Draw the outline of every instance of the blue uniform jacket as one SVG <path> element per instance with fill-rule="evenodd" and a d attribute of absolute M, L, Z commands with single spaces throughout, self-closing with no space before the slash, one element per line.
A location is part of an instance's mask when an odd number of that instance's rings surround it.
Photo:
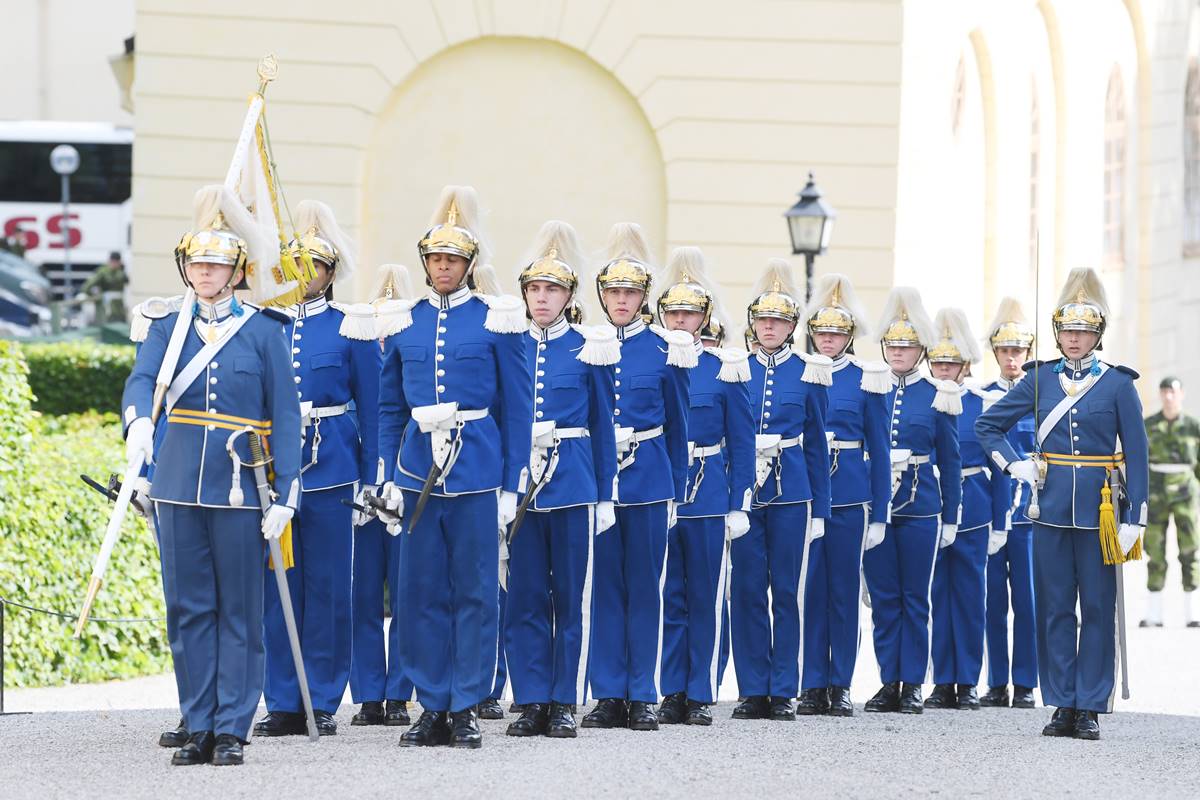
<path fill-rule="evenodd" d="M 1118 451 L 1118 440 L 1124 452 L 1126 492 L 1119 517 L 1120 521 L 1146 525 L 1149 475 L 1147 442 L 1141 405 L 1134 383 L 1137 373 L 1126 367 L 1100 364 L 1101 375 L 1087 392 L 1077 396 L 1077 401 L 1041 442 L 1041 453 L 1109 457 Z M 1002 468 L 1026 456 L 1014 448 L 1005 434 L 1034 410 L 1034 379 L 1033 370 L 1037 370 L 1038 400 L 1037 417 L 1043 424 L 1066 394 L 1059 377 L 1072 382 L 1083 379 L 1092 365 L 1091 357 L 1082 364 L 1063 361 L 1032 362 L 1026 365 L 1027 376 L 979 418 L 975 428 L 985 451 Z M 1102 468 L 1050 464 L 1039 497 L 1041 513 L 1038 523 L 1055 527 L 1098 529 L 1101 487 L 1107 471 Z"/>
<path fill-rule="evenodd" d="M 938 389 L 925 376 L 915 372 L 906 376 L 893 378 L 893 387 L 886 400 L 892 411 L 891 444 L 893 450 L 909 449 L 914 456 L 927 455 L 931 461 L 918 465 L 909 465 L 901 475 L 900 483 L 892 499 L 892 515 L 903 517 L 931 517 L 940 515 L 944 524 L 958 524 L 962 494 L 958 428 L 955 417 L 932 406 Z M 917 476 L 917 493 L 913 500 L 911 491 L 914 468 Z"/>
<path fill-rule="evenodd" d="M 279 503 L 297 509 L 300 498 L 300 420 L 295 378 L 289 356 L 282 313 L 246 308 L 242 313 L 252 314 L 182 393 L 171 410 L 164 408 L 156 426 L 154 451 L 156 455 L 151 496 L 155 501 L 220 508 L 261 508 L 252 469 L 243 466 L 238 472 L 226 449 L 228 438 L 249 424 L 258 432 L 267 434 L 268 449 L 273 457 L 274 487 Z M 125 428 L 137 417 L 150 418 L 156 379 L 179 311 L 154 319 L 139 350 L 121 400 Z M 194 321 L 190 327 L 174 374 L 180 374 L 205 344 Z M 234 323 L 228 300 L 216 305 L 215 318 L 222 326 Z M 243 464 L 251 461 L 247 439 L 244 434 L 235 440 L 235 451 Z"/>
<path fill-rule="evenodd" d="M 614 369 L 614 425 L 645 431 L 661 426 L 664 434 L 639 443 L 633 463 L 618 473 L 616 502 L 623 506 L 645 504 L 670 500 L 680 503 L 684 500 L 688 471 L 687 455 L 689 378 L 688 370 L 667 364 L 668 344 L 639 319 L 616 331 L 621 344 L 620 361 Z"/>
<path fill-rule="evenodd" d="M 312 404 L 313 409 L 353 404 L 354 412 L 310 421 L 305 428 L 302 455 L 302 487 L 304 491 L 324 489 L 353 483 L 378 484 L 378 404 L 381 357 L 377 339 L 361 340 L 348 338 L 340 333 L 344 314 L 321 297 L 287 309 L 291 320 L 287 327 L 287 336 L 291 342 L 292 366 L 300 380 L 298 384 L 300 402 Z M 314 458 L 314 444 L 318 430 L 320 441 Z"/>
<path fill-rule="evenodd" d="M 812 501 L 811 517 L 826 519 L 830 517 L 830 459 L 825 433 L 828 393 L 823 385 L 802 381 L 807 363 L 793 352 L 789 344 L 770 355 L 760 349 L 750 361 L 751 377 L 749 388 L 751 407 L 757 422 L 757 433 L 781 435 L 785 440 L 804 435 L 802 444 L 784 449 L 779 456 L 781 471 L 778 487 L 773 472 L 759 489 L 754 499 L 754 506 Z"/>
<path fill-rule="evenodd" d="M 1035 426 L 1032 414 L 1021 418 L 1013 428 L 1008 431 L 1007 436 L 1009 443 L 1023 459 L 1034 452 Z M 1030 493 L 1029 487 L 1023 485 L 1019 480 L 1010 478 L 1010 517 L 1012 524 L 1028 524 L 1032 522 L 1027 515 Z M 999 378 L 985 388 L 989 391 L 1009 392 L 1015 383 Z"/>
<path fill-rule="evenodd" d="M 529 505 L 532 509 L 547 510 L 612 500 L 617 466 L 613 419 L 614 376 L 612 365 L 619 357 L 619 346 L 614 337 L 608 345 L 607 357 L 597 357 L 594 350 L 606 348 L 590 347 L 585 335 L 561 318 L 544 330 L 532 325 L 525 339 L 526 373 L 534 386 L 534 422 L 553 421 L 557 428 L 587 428 L 588 437 L 564 439 L 559 443 L 557 468 Z"/>
<path fill-rule="evenodd" d="M 1011 501 L 1011 480 L 1007 474 L 990 462 L 976 436 L 974 426 L 984 407 L 992 399 L 983 397 L 983 391 L 970 387 L 962 395 L 963 412 L 958 417 L 959 447 L 963 471 L 976 467 L 982 467 L 983 471 L 963 477 L 961 518 L 958 531 L 963 532 L 986 526 L 997 531 L 1008 530 Z"/>
<path fill-rule="evenodd" d="M 384 480 L 419 492 L 432 466 L 431 434 L 420 432 L 412 408 L 457 401 L 460 411 L 488 409 L 488 417 L 466 422 L 460 434 L 463 440 L 461 451 L 444 484 L 434 494 L 445 496 L 496 490 L 517 492 L 531 452 L 532 387 L 525 364 L 525 319 L 519 302 L 512 298 L 480 298 L 464 287 L 444 297 L 434 292 L 411 307 L 411 319 L 397 325 L 401 330 L 386 338 L 380 387 L 379 453 L 384 462 Z"/>
<path fill-rule="evenodd" d="M 745 351 L 722 351 L 711 349 L 700 352 L 698 365 L 690 371 L 688 431 L 690 441 L 696 448 L 724 444 L 721 451 L 702 459 L 693 457 L 688 476 L 688 494 L 693 496 L 693 500 L 680 506 L 677 516 L 686 518 L 722 516 L 733 510 L 750 511 L 754 481 L 754 426 L 746 382 L 750 377 Z"/>
<path fill-rule="evenodd" d="M 890 462 L 890 448 L 888 436 L 888 410 L 884 398 L 890 386 L 889 372 L 875 378 L 877 385 L 870 385 L 872 380 L 864 380 L 863 368 L 845 355 L 833 361 L 833 385 L 828 388 L 829 408 L 826 417 L 826 430 L 838 441 L 863 442 L 860 448 L 842 450 L 831 457 L 832 506 L 836 507 L 870 503 L 870 522 L 887 523 L 891 493 Z"/>

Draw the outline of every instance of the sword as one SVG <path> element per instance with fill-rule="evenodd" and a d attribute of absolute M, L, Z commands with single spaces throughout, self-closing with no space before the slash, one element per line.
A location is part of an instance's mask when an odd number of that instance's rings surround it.
<path fill-rule="evenodd" d="M 84 483 L 102 494 L 110 501 L 115 501 L 121 488 L 122 484 L 119 474 L 111 473 L 107 485 L 101 484 L 97 481 L 84 473 L 79 476 Z M 132 494 L 136 497 L 136 491 Z"/>
<path fill-rule="evenodd" d="M 100 550 L 96 557 L 74 633 L 74 638 L 80 638 L 85 627 L 95 600 L 101 587 L 105 571 L 119 535 L 125 515 L 134 492 L 133 486 L 140 475 L 144 460 L 142 455 L 138 453 L 129 463 L 119 490 L 114 498 L 115 502 Z"/>
<path fill-rule="evenodd" d="M 271 538 L 269 544 L 272 564 L 277 585 L 305 713 L 309 740 L 315 742 L 319 739 L 291 600 L 281 548 L 278 538 Z M 248 431 L 247 436 L 252 461 L 250 465 L 253 469 L 262 512 L 264 516 L 272 503 L 272 492 L 269 486 L 266 467 L 268 460 L 265 455 L 260 437 L 256 433 Z"/>
<path fill-rule="evenodd" d="M 434 487 L 442 475 L 446 466 L 454 456 L 454 444 L 453 442 L 444 462 L 439 465 L 435 460 L 431 465 L 430 470 L 426 478 L 407 524 L 408 533 L 412 533 L 415 529 L 417 522 L 421 516 Z"/>
<path fill-rule="evenodd" d="M 1127 701 L 1130 697 L 1128 655 L 1126 621 L 1124 589 L 1123 564 L 1116 564 L 1115 568 L 1116 588 L 1116 606 L 1118 637 L 1118 655 L 1120 664 L 1122 685 L 1121 690 L 1122 699 Z"/>

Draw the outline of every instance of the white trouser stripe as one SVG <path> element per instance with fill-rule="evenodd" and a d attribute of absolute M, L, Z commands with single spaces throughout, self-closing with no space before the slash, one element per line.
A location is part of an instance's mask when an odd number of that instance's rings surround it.
<path fill-rule="evenodd" d="M 863 503 L 860 507 L 863 515 L 862 538 L 860 545 L 859 564 L 859 576 L 860 582 L 857 595 L 854 603 L 852 612 L 853 623 L 857 634 L 855 654 L 856 661 L 861 648 L 862 632 L 860 614 L 865 584 L 865 578 L 862 566 L 862 560 L 865 553 L 866 538 L 869 527 L 869 514 L 867 505 Z"/>
<path fill-rule="evenodd" d="M 799 617 L 799 641 L 797 667 L 798 671 L 798 690 L 801 685 L 803 674 L 804 659 L 805 613 L 805 597 L 809 567 L 809 554 L 811 541 L 812 523 L 812 501 L 805 501 L 809 513 L 808 513 L 801 559 L 801 570 L 798 583 L 797 602 Z"/>
<path fill-rule="evenodd" d="M 714 611 L 714 626 L 715 634 L 711 660 L 709 667 L 709 680 L 713 702 L 717 701 L 718 681 L 718 666 L 720 647 L 722 636 L 722 614 L 724 607 L 726 580 L 727 563 L 729 559 L 729 544 L 726 540 L 722 545 L 722 554 L 718 579 Z"/>
<path fill-rule="evenodd" d="M 665 586 L 665 580 L 667 561 L 667 553 L 664 551 L 660 573 L 658 590 L 659 614 L 658 638 L 654 666 L 654 689 L 656 696 L 659 692 L 661 684 L 661 665 L 663 634 L 662 598 Z M 669 521 L 664 518 L 664 525 Z"/>
<path fill-rule="evenodd" d="M 927 589 L 927 606 L 929 610 L 926 621 L 927 629 L 927 667 L 925 682 L 933 683 L 932 640 L 932 584 L 936 568 L 936 559 L 940 548 L 941 534 L 941 523 L 940 516 L 937 520 L 937 527 L 935 536 L 929 581 Z"/>
<path fill-rule="evenodd" d="M 575 697 L 577 705 L 584 705 L 587 701 L 587 682 L 590 636 L 590 619 L 592 600 L 593 544 L 595 532 L 595 506 L 593 505 L 588 516 L 588 532 L 587 543 L 588 557 L 585 572 L 585 578 L 581 594 L 581 647 L 578 664 Z"/>

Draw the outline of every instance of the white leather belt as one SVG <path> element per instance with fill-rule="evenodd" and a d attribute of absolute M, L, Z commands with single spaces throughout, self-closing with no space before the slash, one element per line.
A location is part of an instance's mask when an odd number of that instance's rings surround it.
<path fill-rule="evenodd" d="M 700 459 L 700 466 L 694 480 L 685 490 L 685 497 L 684 504 L 693 503 L 705 476 L 706 464 L 706 459 L 721 452 L 724 445 L 724 438 L 716 444 L 709 446 L 697 446 L 695 442 L 688 441 L 688 463 L 689 469 L 696 459 Z"/>
<path fill-rule="evenodd" d="M 858 449 L 862 447 L 863 443 L 861 440 L 847 441 L 833 439 L 829 441 L 829 444 L 831 451 L 836 451 L 844 449 Z"/>
<path fill-rule="evenodd" d="M 911 455 L 906 459 L 892 462 L 892 470 L 898 472 L 903 472 L 910 466 L 917 466 L 922 464 L 929 463 L 931 459 L 930 455 L 926 454 L 924 455 Z"/>
<path fill-rule="evenodd" d="M 904 474 L 910 466 L 914 467 L 931 462 L 931 457 L 927 454 L 912 454 L 908 449 L 898 451 L 894 449 L 891 454 L 892 484 L 893 501 L 902 483 Z M 919 471 L 914 468 L 908 500 L 898 505 L 893 505 L 891 511 L 894 513 L 915 501 L 919 486 Z M 903 454 L 907 452 L 907 457 Z"/>
<path fill-rule="evenodd" d="M 555 427 L 555 435 L 559 440 L 590 437 L 590 430 L 585 427 L 571 427 L 565 428 Z"/>
<path fill-rule="evenodd" d="M 459 409 L 456 402 L 413 407 L 410 411 L 421 432 L 430 434 L 431 450 L 434 465 L 442 468 L 436 485 L 443 486 L 461 451 L 462 437 L 455 434 L 462 429 L 467 422 L 480 420 L 489 417 L 489 409 Z"/>
<path fill-rule="evenodd" d="M 1190 465 L 1184 464 L 1156 464 L 1152 463 L 1148 466 L 1151 472 L 1162 474 L 1182 474 L 1191 472 L 1194 468 Z"/>
<path fill-rule="evenodd" d="M 720 453 L 724 446 L 724 440 L 714 445 L 708 446 L 697 446 L 695 442 L 688 442 L 689 460 L 689 465 L 694 458 L 706 458 Z"/>
<path fill-rule="evenodd" d="M 624 470 L 634 462 L 638 447 L 642 442 L 656 438 L 664 434 L 663 425 L 641 431 L 637 431 L 631 428 L 617 425 L 615 430 L 617 450 L 619 458 L 618 471 Z"/>
<path fill-rule="evenodd" d="M 320 419 L 343 415 L 349 410 L 349 403 L 345 403 L 338 405 L 319 407 L 310 406 L 306 403 L 301 403 L 301 416 L 302 430 Z"/>
<path fill-rule="evenodd" d="M 982 473 L 985 473 L 990 478 L 991 474 L 990 470 L 984 466 L 974 466 L 970 467 L 966 467 L 961 469 L 961 477 L 964 479 L 970 476 Z"/>

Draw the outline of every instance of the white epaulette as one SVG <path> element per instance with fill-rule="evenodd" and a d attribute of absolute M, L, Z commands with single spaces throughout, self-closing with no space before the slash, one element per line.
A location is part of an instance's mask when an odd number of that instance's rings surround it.
<path fill-rule="evenodd" d="M 848 359 L 861 369 L 863 374 L 860 383 L 860 389 L 865 392 L 876 394 L 886 394 L 892 389 L 890 373 L 890 369 L 884 361 L 874 361 L 866 362 L 852 356 Z"/>
<path fill-rule="evenodd" d="M 601 366 L 615 365 L 620 362 L 621 344 L 617 338 L 615 330 L 609 326 L 587 326 L 577 324 L 570 326 L 584 338 L 584 343 L 576 357 L 579 361 L 590 365 Z"/>
<path fill-rule="evenodd" d="M 525 307 L 518 298 L 508 295 L 490 295 L 476 292 L 477 297 L 489 307 L 485 320 L 485 329 L 494 333 L 522 333 L 527 330 L 528 324 L 525 314 Z"/>
<path fill-rule="evenodd" d="M 962 395 L 964 388 L 954 381 L 930 379 L 937 389 L 932 405 L 935 410 L 954 416 L 961 415 L 962 411 Z"/>
<path fill-rule="evenodd" d="M 996 402 L 1002 398 L 1006 393 L 1002 390 L 987 390 L 982 383 L 976 381 L 964 382 L 966 390 L 979 397 L 983 402 L 982 410 L 986 411 Z"/>
<path fill-rule="evenodd" d="M 407 329 L 413 324 L 412 310 L 421 300 L 395 298 L 381 302 L 378 306 L 374 306 L 375 322 L 374 338 L 383 339 Z"/>
<path fill-rule="evenodd" d="M 338 302 L 330 302 L 330 307 L 341 312 L 344 316 L 339 328 L 339 334 L 346 338 L 354 340 L 368 341 L 376 339 L 375 308 L 368 303 L 346 304 Z"/>
<path fill-rule="evenodd" d="M 147 337 L 153 320 L 160 319 L 174 312 L 179 311 L 182 304 L 183 295 L 179 295 L 168 298 L 151 297 L 134 307 L 131 314 L 129 339 L 134 342 L 143 342 Z"/>
<path fill-rule="evenodd" d="M 833 382 L 832 377 L 832 358 L 819 354 L 796 353 L 806 364 L 801 381 L 826 386 L 831 386 Z"/>
<path fill-rule="evenodd" d="M 668 346 L 667 351 L 667 363 L 672 366 L 688 369 L 696 367 L 699 361 L 695 346 L 695 337 L 684 331 L 670 331 L 657 325 L 649 325 L 650 330 L 664 340 Z"/>
<path fill-rule="evenodd" d="M 751 375 L 748 361 L 749 355 L 748 351 L 730 348 L 708 347 L 704 349 L 722 361 L 717 377 L 721 382 L 735 383 L 749 382 Z"/>

